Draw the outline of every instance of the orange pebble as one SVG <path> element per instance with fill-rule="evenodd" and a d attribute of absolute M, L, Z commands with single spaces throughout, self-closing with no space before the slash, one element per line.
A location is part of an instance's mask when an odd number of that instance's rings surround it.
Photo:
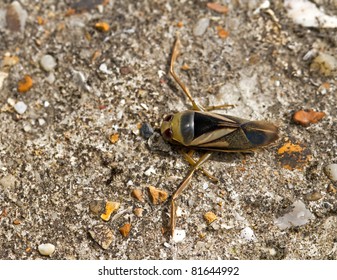
<path fill-rule="evenodd" d="M 110 29 L 110 27 L 108 23 L 104 22 L 99 22 L 95 24 L 95 28 L 100 31 L 103 32 L 108 32 Z"/>
<path fill-rule="evenodd" d="M 293 116 L 293 121 L 303 126 L 308 126 L 313 123 L 316 123 L 322 119 L 325 115 L 325 113 L 323 112 L 315 112 L 314 110 L 310 110 L 304 111 L 306 110 L 299 110 L 301 111 L 297 111 Z"/>
<path fill-rule="evenodd" d="M 229 32 L 224 29 L 220 26 L 217 26 L 218 36 L 223 39 L 227 38 L 229 36 Z"/>
<path fill-rule="evenodd" d="M 163 202 L 167 199 L 168 195 L 167 192 L 164 191 L 156 188 L 152 186 L 150 186 L 149 189 L 149 191 L 151 198 L 153 204 L 158 204 Z"/>
<path fill-rule="evenodd" d="M 119 134 L 117 133 L 113 134 L 111 134 L 109 138 L 109 139 L 112 144 L 116 143 L 119 139 Z"/>
<path fill-rule="evenodd" d="M 129 223 L 124 224 L 120 229 L 119 227 L 119 230 L 123 237 L 127 237 L 129 235 L 131 228 L 131 224 Z"/>
<path fill-rule="evenodd" d="M 23 79 L 19 81 L 18 86 L 18 92 L 22 93 L 26 92 L 33 86 L 33 82 L 32 78 L 28 75 L 25 75 Z"/>
<path fill-rule="evenodd" d="M 219 13 L 223 13 L 224 14 L 228 12 L 228 7 L 222 5 L 218 3 L 214 3 L 211 2 L 207 3 L 207 7 L 212 10 Z"/>

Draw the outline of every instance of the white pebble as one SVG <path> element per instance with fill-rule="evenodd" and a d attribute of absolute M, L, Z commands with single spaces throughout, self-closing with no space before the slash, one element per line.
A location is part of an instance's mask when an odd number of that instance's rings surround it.
<path fill-rule="evenodd" d="M 82 85 L 86 84 L 86 78 L 84 74 L 80 71 L 74 70 L 72 70 L 73 74 L 73 79 L 75 83 L 81 86 L 84 86 Z"/>
<path fill-rule="evenodd" d="M 168 242 L 164 242 L 164 244 L 163 244 L 166 248 L 170 248 L 171 246 Z"/>
<path fill-rule="evenodd" d="M 30 132 L 32 129 L 32 127 L 28 124 L 27 124 L 23 126 L 23 130 L 26 132 Z"/>
<path fill-rule="evenodd" d="M 127 186 L 133 186 L 134 184 L 132 180 L 130 180 L 127 182 Z"/>
<path fill-rule="evenodd" d="M 245 227 L 241 232 L 240 237 L 245 240 L 249 242 L 255 241 L 256 239 L 256 237 L 253 230 L 249 227 Z"/>
<path fill-rule="evenodd" d="M 38 121 L 39 125 L 42 126 L 47 122 L 42 118 L 39 118 Z"/>
<path fill-rule="evenodd" d="M 301 201 L 298 200 L 293 203 L 293 208 L 291 212 L 287 213 L 283 216 L 278 218 L 274 221 L 277 226 L 282 230 L 292 227 L 301 226 L 306 224 L 310 221 L 309 220 L 314 218 L 314 216 L 307 208 L 306 210 L 305 204 Z"/>
<path fill-rule="evenodd" d="M 54 245 L 50 243 L 45 243 L 47 244 L 41 244 L 38 246 L 38 250 L 40 254 L 45 256 L 49 256 L 54 253 L 55 249 L 55 246 Z"/>
<path fill-rule="evenodd" d="M 172 239 L 175 242 L 180 242 L 184 240 L 186 236 L 186 232 L 185 230 L 181 230 L 175 229 L 174 232 Z"/>
<path fill-rule="evenodd" d="M 50 103 L 48 101 L 44 101 L 44 107 L 46 108 L 50 106 Z"/>
<path fill-rule="evenodd" d="M 146 176 L 150 176 L 152 174 L 156 174 L 156 171 L 152 165 L 151 167 L 144 172 L 144 173 Z"/>
<path fill-rule="evenodd" d="M 176 215 L 177 217 L 181 217 L 183 212 L 181 207 L 178 206 L 176 210 Z"/>
<path fill-rule="evenodd" d="M 99 66 L 99 70 L 105 74 L 112 74 L 112 71 L 110 70 L 108 70 L 107 65 L 104 63 Z"/>
<path fill-rule="evenodd" d="M 7 78 L 8 74 L 4 72 L 0 72 L 0 91 L 2 89 L 3 83 L 6 78 Z"/>
<path fill-rule="evenodd" d="M 162 70 L 159 70 L 157 73 L 160 79 L 161 78 L 164 76 L 166 76 L 166 72 Z"/>
<path fill-rule="evenodd" d="M 52 72 L 50 73 L 49 74 L 46 78 L 46 80 L 49 84 L 53 84 L 55 81 L 55 76 Z"/>
<path fill-rule="evenodd" d="M 202 36 L 204 34 L 208 27 L 210 23 L 210 20 L 207 18 L 203 18 L 199 19 L 195 26 L 193 30 L 193 34 L 196 36 Z"/>
<path fill-rule="evenodd" d="M 328 176 L 330 180 L 335 182 L 336 180 L 337 182 L 337 164 L 330 164 L 325 167 L 325 172 L 327 176 Z"/>
<path fill-rule="evenodd" d="M 253 13 L 253 14 L 257 14 L 261 11 L 259 10 L 264 10 L 269 8 L 270 6 L 270 2 L 268 1 L 264 1 Z"/>
<path fill-rule="evenodd" d="M 40 64 L 43 69 L 48 72 L 52 71 L 56 66 L 57 65 L 55 60 L 53 56 L 49 55 L 44 55 L 40 60 Z"/>
<path fill-rule="evenodd" d="M 104 6 L 102 5 L 97 5 L 97 8 L 98 12 L 102 14 L 104 11 Z"/>
<path fill-rule="evenodd" d="M 21 114 L 25 113 L 26 109 L 27 111 L 27 106 L 24 102 L 20 101 L 18 102 L 14 105 L 14 107 L 15 111 L 19 114 Z"/>
<path fill-rule="evenodd" d="M 13 98 L 9 98 L 8 97 L 7 102 L 10 106 L 14 107 L 16 102 Z"/>
<path fill-rule="evenodd" d="M 337 28 L 337 17 L 328 15 L 326 14 L 313 3 L 307 0 L 285 0 L 284 5 L 287 11 L 289 17 L 297 24 L 299 24 L 305 27 L 310 27 L 331 28 Z"/>

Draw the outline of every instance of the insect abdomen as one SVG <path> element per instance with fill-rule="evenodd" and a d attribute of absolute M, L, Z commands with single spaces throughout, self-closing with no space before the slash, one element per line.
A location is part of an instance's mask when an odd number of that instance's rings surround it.
<path fill-rule="evenodd" d="M 223 152 L 252 150 L 261 147 L 266 146 L 275 141 L 278 137 L 278 128 L 272 124 L 264 121 L 250 121 L 234 117 L 231 116 L 196 112 L 194 119 L 194 133 L 195 137 L 191 143 L 192 147 L 210 150 L 225 151 Z"/>

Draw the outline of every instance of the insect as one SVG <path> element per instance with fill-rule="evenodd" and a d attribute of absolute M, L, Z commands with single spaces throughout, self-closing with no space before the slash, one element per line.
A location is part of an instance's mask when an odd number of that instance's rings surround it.
<path fill-rule="evenodd" d="M 164 139 L 170 143 L 182 146 L 191 150 L 190 154 L 183 152 L 185 158 L 191 166 L 189 171 L 173 195 L 171 201 L 170 227 L 172 237 L 176 226 L 176 200 L 188 186 L 196 170 L 199 170 L 207 176 L 213 181 L 218 180 L 201 167 L 211 156 L 213 152 L 250 152 L 258 148 L 264 147 L 269 145 L 278 139 L 278 129 L 274 124 L 264 121 L 252 121 L 232 116 L 208 112 L 208 111 L 225 107 L 231 105 L 214 106 L 205 108 L 195 102 L 189 90 L 176 74 L 174 70 L 175 63 L 180 53 L 181 43 L 179 37 L 177 37 L 172 52 L 170 67 L 170 73 L 191 102 L 193 109 L 180 112 L 166 116 L 161 125 L 161 133 Z M 194 150 L 201 150 L 205 153 L 196 161 L 191 156 Z"/>

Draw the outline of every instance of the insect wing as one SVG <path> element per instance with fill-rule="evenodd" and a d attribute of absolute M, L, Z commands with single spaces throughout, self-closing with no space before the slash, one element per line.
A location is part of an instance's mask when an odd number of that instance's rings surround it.
<path fill-rule="evenodd" d="M 246 120 L 228 118 L 228 116 L 224 115 L 215 114 L 204 112 L 195 112 L 194 117 L 194 137 L 193 141 L 191 141 L 190 145 L 193 146 L 203 147 L 204 145 L 209 146 L 208 144 L 212 143 L 217 140 L 221 139 L 225 136 L 232 133 L 240 127 L 240 122 Z M 224 141 L 221 146 L 226 147 L 227 145 Z"/>
<path fill-rule="evenodd" d="M 250 121 L 232 116 L 208 113 L 206 112 L 195 112 L 194 123 L 194 138 L 190 145 L 196 148 L 210 150 L 226 152 L 243 151 L 249 151 L 259 147 L 266 146 L 277 139 L 277 127 L 267 122 L 261 121 Z"/>

